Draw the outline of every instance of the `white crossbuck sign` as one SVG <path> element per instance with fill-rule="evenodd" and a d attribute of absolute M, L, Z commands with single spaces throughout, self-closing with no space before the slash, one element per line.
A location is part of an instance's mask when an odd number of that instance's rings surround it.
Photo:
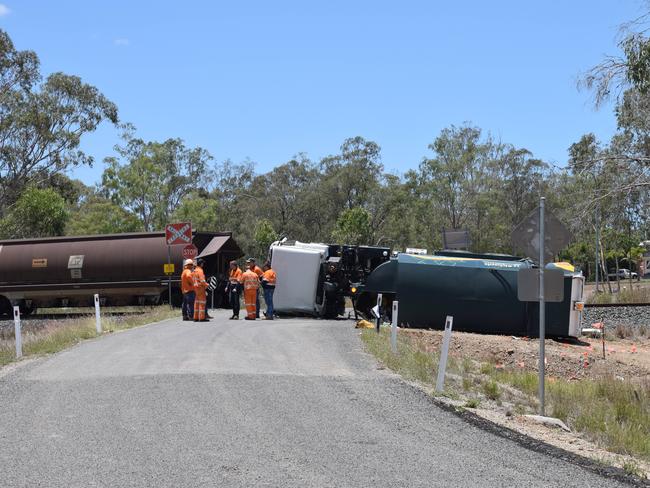
<path fill-rule="evenodd" d="M 167 240 L 167 244 L 170 245 L 179 239 L 186 243 L 191 243 L 191 237 L 190 237 L 184 233 L 191 227 L 189 223 L 178 229 L 171 226 L 167 226 L 167 230 L 171 236 Z"/>

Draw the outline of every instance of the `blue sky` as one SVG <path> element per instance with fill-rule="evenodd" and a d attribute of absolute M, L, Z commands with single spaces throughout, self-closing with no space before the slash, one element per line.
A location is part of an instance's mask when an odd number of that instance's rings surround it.
<path fill-rule="evenodd" d="M 0 0 L 0 27 L 9 33 L 18 49 L 32 49 L 39 55 L 44 73 L 59 71 L 75 74 L 94 85 L 118 105 L 121 119 L 135 124 L 139 136 L 152 141 L 180 136 L 189 145 L 207 148 L 217 160 L 254 160 L 262 173 L 304 151 L 314 160 L 336 152 L 344 138 L 360 135 L 381 144 L 384 167 L 400 173 L 417 166 L 428 151 L 427 147 L 444 127 L 469 121 L 505 142 L 531 150 L 538 157 L 563 166 L 568 146 L 588 131 L 608 140 L 617 125 L 610 105 L 594 111 L 589 94 L 575 89 L 578 76 L 608 54 L 615 54 L 619 25 L 640 15 L 641 0 L 503 1 L 436 2 L 432 1 L 267 1 L 225 2 Z M 82 141 L 83 148 L 97 159 L 96 167 L 77 169 L 73 175 L 88 183 L 100 180 L 103 158 L 111 154 L 119 133 L 108 124 Z"/>

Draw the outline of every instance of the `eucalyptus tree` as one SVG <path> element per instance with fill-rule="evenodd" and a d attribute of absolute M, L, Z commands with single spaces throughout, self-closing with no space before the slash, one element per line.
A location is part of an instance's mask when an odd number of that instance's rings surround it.
<path fill-rule="evenodd" d="M 209 185 L 208 163 L 212 158 L 208 152 L 200 147 L 188 148 L 181 139 L 168 139 L 163 142 L 147 141 L 134 137 L 132 128 L 128 128 L 124 136 L 125 145 L 116 146 L 117 156 L 105 158 L 106 167 L 103 173 L 101 186 L 104 196 L 141 218 L 142 230 L 149 231 L 162 229 L 184 198 L 193 191 Z"/>
<path fill-rule="evenodd" d="M 24 188 L 45 182 L 53 175 L 64 172 L 74 166 L 92 164 L 93 158 L 78 149 L 83 134 L 94 131 L 100 123 L 106 121 L 118 123 L 118 108 L 94 87 L 85 83 L 78 77 L 58 72 L 50 75 L 43 80 L 40 74 L 38 57 L 34 52 L 16 50 L 8 34 L 0 29 L 0 216 L 18 198 Z"/>

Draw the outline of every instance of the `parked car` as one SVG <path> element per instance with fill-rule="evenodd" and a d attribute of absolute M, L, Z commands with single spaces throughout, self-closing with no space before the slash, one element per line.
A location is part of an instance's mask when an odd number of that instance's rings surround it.
<path fill-rule="evenodd" d="M 638 273 L 635 272 L 625 268 L 619 268 L 618 273 L 617 275 L 616 271 L 615 271 L 609 274 L 609 278 L 616 279 L 618 276 L 618 279 L 630 279 L 630 278 L 638 281 L 639 279 Z"/>

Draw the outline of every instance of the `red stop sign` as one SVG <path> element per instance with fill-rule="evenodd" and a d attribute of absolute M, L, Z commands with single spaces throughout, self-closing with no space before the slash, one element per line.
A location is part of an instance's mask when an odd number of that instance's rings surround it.
<path fill-rule="evenodd" d="M 198 251 L 197 247 L 192 244 L 185 246 L 182 251 L 182 255 L 183 259 L 194 259 L 198 255 Z"/>

